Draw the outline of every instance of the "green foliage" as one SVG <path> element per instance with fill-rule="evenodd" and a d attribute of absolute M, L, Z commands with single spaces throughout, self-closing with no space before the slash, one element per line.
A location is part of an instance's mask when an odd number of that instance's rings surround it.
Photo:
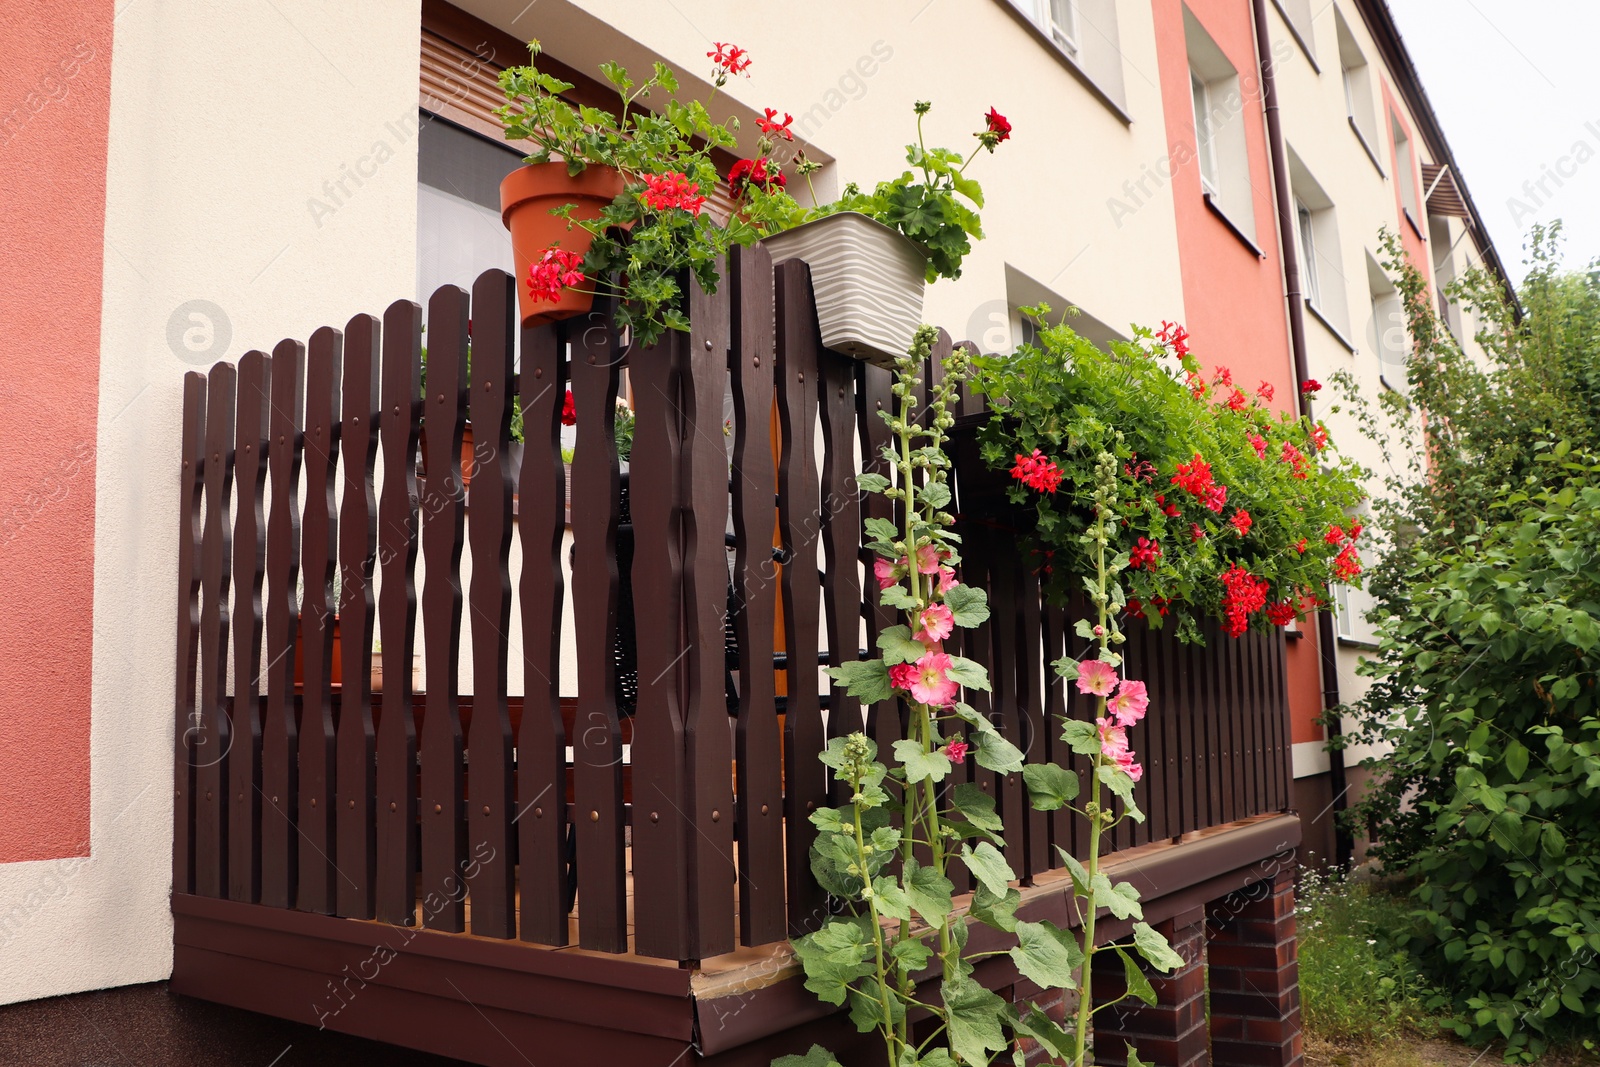
<path fill-rule="evenodd" d="M 1297 923 L 1300 989 L 1305 1026 L 1310 1033 L 1332 1042 L 1362 1044 L 1388 1041 L 1409 1032 L 1437 1032 L 1439 1000 L 1409 952 L 1399 946 L 1398 938 L 1416 926 L 1405 897 L 1367 884 L 1346 881 L 1342 875 L 1302 869 L 1297 894 Z"/>
<path fill-rule="evenodd" d="M 964 174 L 967 167 L 982 150 L 992 151 L 997 141 L 980 135 L 980 145 L 969 157 L 945 148 L 926 149 L 921 122 L 931 105 L 916 104 L 918 143 L 907 145 L 907 163 L 911 166 L 895 179 L 878 183 L 870 194 L 863 192 L 854 184 L 847 185 L 839 200 L 812 209 L 805 217 L 809 219 L 844 211 L 860 212 L 906 235 L 927 255 L 926 281 L 932 282 L 940 278 L 960 278 L 962 261 L 971 250 L 971 241 L 983 239 L 981 221 L 975 209 L 984 206 L 980 183 Z"/>
<path fill-rule="evenodd" d="M 1507 493 L 1458 549 L 1412 555 L 1402 577 L 1409 610 L 1384 620 L 1382 647 L 1365 668 L 1375 679 L 1361 706 L 1361 741 L 1387 741 L 1395 751 L 1371 763 L 1379 778 L 1359 812 L 1375 826 L 1385 869 L 1419 880 L 1414 895 L 1422 927 L 1411 943 L 1438 982 L 1454 996 L 1458 1033 L 1476 1040 L 1504 1037 L 1514 1053 L 1540 1051 L 1549 1033 L 1568 1028 L 1600 1033 L 1600 715 L 1595 689 L 1600 637 L 1600 467 L 1557 460 L 1552 452 L 1540 464 L 1562 488 Z"/>
<path fill-rule="evenodd" d="M 1280 625 L 1326 600 L 1333 560 L 1351 544 L 1324 540 L 1331 527 L 1346 528 L 1349 513 L 1362 499 L 1360 466 L 1336 454 L 1323 429 L 1300 417 L 1272 411 L 1222 367 L 1206 380 L 1184 344 L 1140 327 L 1133 342 L 1114 342 L 1104 351 L 1064 323 L 1047 323 L 1048 308 L 1026 309 L 1040 324 L 1039 340 L 1010 354 L 977 359 L 974 386 L 989 397 L 996 412 L 980 433 L 981 456 L 997 472 L 1038 450 L 1062 475 L 1058 490 L 1040 491 L 1013 480 L 1007 495 L 1027 511 L 1038 548 L 1045 555 L 1051 595 L 1061 602 L 1094 570 L 1094 546 L 1085 536 L 1096 517 L 1090 505 L 1098 456 L 1113 454 L 1121 472 L 1111 506 L 1120 518 L 1108 551 L 1125 561 L 1143 538 L 1159 547 L 1159 557 L 1134 559 L 1111 596 L 1127 598 L 1129 612 L 1159 627 L 1170 610 L 1185 640 L 1200 640 L 1200 620 L 1228 618 L 1222 574 L 1235 565 L 1267 584 L 1266 599 Z M 1214 485 L 1227 487 L 1224 503 L 1181 487 L 1179 465 L 1192 465 L 1198 456 L 1208 465 Z M 1271 628 L 1260 608 L 1248 616 L 1252 626 Z"/>

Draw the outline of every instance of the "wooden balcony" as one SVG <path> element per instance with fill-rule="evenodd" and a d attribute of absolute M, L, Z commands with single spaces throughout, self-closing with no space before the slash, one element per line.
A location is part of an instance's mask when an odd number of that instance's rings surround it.
<path fill-rule="evenodd" d="M 804 264 L 770 265 L 761 251 L 736 252 L 717 295 L 695 294 L 689 331 L 637 352 L 621 342 L 605 314 L 527 330 L 515 326 L 514 280 L 498 271 L 430 298 L 426 394 L 421 390 L 421 308 L 410 301 L 225 365 L 186 378 L 175 711 L 175 991 L 485 1064 L 572 1063 L 762 1063 L 820 1040 L 872 1062 L 853 1026 L 800 987 L 786 940 L 815 926 L 831 905 L 809 873 L 810 811 L 835 799 L 818 755 L 828 738 L 863 728 L 886 749 L 903 729 L 893 700 L 864 708 L 799 665 L 854 660 L 892 620 L 862 592 L 861 522 L 888 502 L 856 492 L 854 474 L 877 467 L 890 374 L 821 347 Z M 1152 712 L 1131 734 L 1148 768 L 1137 797 L 1150 819 L 1118 828 L 1113 861 L 1143 891 L 1150 922 L 1187 922 L 1241 891 L 1281 881 L 1300 834 L 1292 814 L 1282 636 L 1209 637 L 1203 649 L 1136 626 L 1125 649 L 1131 675 L 1148 681 Z M 1043 601 L 1037 575 L 1010 532 L 961 493 L 981 477 L 970 459 L 956 469 L 967 581 L 988 588 L 994 616 L 960 650 L 990 667 L 995 689 L 976 706 L 1029 756 L 1074 765 L 1052 722 L 1087 712 L 1046 666 L 1069 648 L 1069 614 Z M 1071 922 L 1055 845 L 1081 854 L 1084 829 L 1067 813 L 1032 812 L 1018 777 L 966 764 L 954 776 L 994 793 L 1028 915 Z M 625 370 L 637 417 L 625 516 L 611 418 Z M 578 410 L 568 538 L 559 415 L 569 385 Z M 1003 956 L 983 963 L 980 979 L 1027 995 Z M 476 440 L 470 494 L 461 488 L 461 438 L 469 417 Z M 370 692 L 375 618 L 381 631 L 382 692 Z M 426 692 L 411 692 L 413 652 L 425 663 Z M 526 441 L 513 451 L 508 428 L 516 404 Z M 330 678 L 336 615 L 343 684 Z M 633 638 L 632 658 L 618 657 L 619 631 Z"/>

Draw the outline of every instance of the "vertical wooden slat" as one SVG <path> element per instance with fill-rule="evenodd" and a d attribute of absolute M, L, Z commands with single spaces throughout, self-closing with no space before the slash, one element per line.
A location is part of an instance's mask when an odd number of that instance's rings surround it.
<path fill-rule="evenodd" d="M 465 857 L 463 742 L 459 711 L 459 654 L 462 606 L 460 567 L 464 536 L 464 499 L 461 464 L 467 378 L 468 293 L 449 284 L 435 291 L 429 302 L 428 370 L 423 406 L 425 479 L 421 487 L 422 545 L 425 578 L 422 601 L 426 687 L 421 743 L 422 894 L 425 926 L 454 933 L 465 930 L 465 891 L 459 866 Z"/>
<path fill-rule="evenodd" d="M 572 582 L 578 667 L 578 702 L 573 737 L 580 947 L 619 953 L 627 949 L 622 776 L 623 753 L 616 701 L 616 680 L 611 658 L 617 630 L 618 580 L 616 552 L 620 478 L 613 433 L 619 375 L 609 308 L 597 300 L 595 320 L 574 343 L 570 379 L 578 417 L 572 476 L 572 513 L 575 548 Z M 676 630 L 674 620 L 655 620 L 656 624 Z"/>
<path fill-rule="evenodd" d="M 638 690 L 633 737 L 635 951 L 643 955 L 677 960 L 688 957 L 689 877 L 689 838 L 694 835 L 687 805 L 683 709 L 680 697 L 686 656 L 677 625 L 644 622 L 636 627 Z M 678 620 L 683 610 L 680 476 L 681 434 L 696 435 L 697 427 L 684 424 L 680 396 L 683 338 L 670 331 L 659 343 L 630 359 L 629 376 L 634 398 L 635 423 L 629 501 L 635 545 L 631 577 L 636 620 Z"/>
<path fill-rule="evenodd" d="M 340 874 L 336 882 L 336 911 L 342 916 L 373 919 L 376 875 L 376 795 L 375 738 L 371 702 L 371 656 L 373 632 L 376 505 L 374 478 L 380 420 L 380 322 L 372 315 L 357 315 L 347 323 L 342 372 L 342 421 L 340 436 L 344 488 L 339 527 L 339 553 L 342 680 L 340 713 L 336 733 L 336 860 Z"/>
<path fill-rule="evenodd" d="M 1019 697 L 1026 742 L 1024 753 L 1028 762 L 1043 762 L 1050 758 L 1049 732 L 1045 712 L 1046 675 L 1053 674 L 1047 663 L 1057 657 L 1049 654 L 1044 628 L 1044 614 L 1036 560 L 1021 560 L 1019 601 L 1022 627 L 1019 660 Z M 1022 796 L 1027 822 L 1027 869 L 1033 876 L 1051 868 L 1049 813 L 1032 809 L 1024 787 Z"/>
<path fill-rule="evenodd" d="M 302 707 L 299 736 L 299 789 L 298 818 L 299 840 L 297 909 L 327 914 L 334 910 L 336 872 L 336 822 L 334 817 L 335 739 L 331 683 L 334 606 L 330 601 L 336 561 L 337 526 L 335 476 L 340 425 L 338 420 L 343 341 L 341 332 L 325 326 L 312 335 L 309 346 L 304 439 L 306 502 L 302 523 L 301 560 L 305 584 L 301 611 L 304 657 Z"/>
<path fill-rule="evenodd" d="M 783 797 L 780 736 L 776 717 L 773 660 L 777 573 L 769 550 L 774 526 L 775 473 L 771 437 L 774 376 L 773 347 L 774 290 L 770 255 L 760 246 L 734 249 L 729 276 L 732 311 L 729 370 L 734 406 L 732 517 L 735 540 L 736 636 L 739 648 L 739 705 L 736 736 L 740 938 L 748 946 L 782 940 L 788 934 L 784 910 Z"/>
<path fill-rule="evenodd" d="M 1167 783 L 1163 768 L 1164 754 L 1163 738 L 1158 728 L 1159 720 L 1148 716 L 1129 732 L 1144 768 L 1144 773 L 1136 788 L 1136 795 L 1146 815 L 1146 821 L 1131 827 L 1136 845 L 1165 836 L 1165 802 Z M 1133 619 L 1127 630 L 1130 639 L 1123 651 L 1132 650 L 1134 658 L 1127 666 L 1125 677 L 1140 679 L 1159 691 L 1159 660 L 1155 650 L 1155 634 L 1146 623 Z"/>
<path fill-rule="evenodd" d="M 1025 743 L 1020 706 L 1022 697 L 1018 681 L 1020 672 L 1021 608 L 1018 595 L 1020 560 L 1010 544 L 1002 545 L 996 532 L 985 530 L 981 536 L 989 563 L 991 618 L 988 624 L 991 650 L 992 719 L 1004 738 L 1021 749 Z M 1005 828 L 1006 856 L 1013 870 L 1025 878 L 1030 874 L 1027 862 L 1027 828 L 1031 811 L 1019 771 L 995 775 L 998 805 Z"/>
<path fill-rule="evenodd" d="M 857 398 L 857 415 L 862 457 L 861 470 L 894 480 L 894 469 L 881 450 L 892 442 L 892 434 L 881 413 L 896 412 L 892 373 L 884 368 L 862 363 Z M 862 548 L 867 622 L 867 648 L 876 650 L 878 634 L 899 622 L 896 610 L 881 604 L 873 570 L 877 556 Z M 904 736 L 901 701 L 891 698 L 873 704 L 867 714 L 866 729 L 882 753 L 890 753 L 894 741 Z M 881 494 L 862 493 L 862 518 L 896 519 L 894 502 Z M 964 774 L 964 768 L 957 768 L 957 776 Z"/>
<path fill-rule="evenodd" d="M 1241 782 L 1243 775 L 1240 705 L 1237 663 L 1237 639 L 1223 635 L 1218 638 L 1216 651 L 1220 692 L 1223 760 L 1222 822 L 1232 822 L 1240 816 Z"/>
<path fill-rule="evenodd" d="M 1180 791 L 1181 816 L 1181 832 L 1190 833 L 1201 826 L 1200 813 L 1205 807 L 1208 760 L 1203 712 L 1202 677 L 1196 665 L 1195 645 L 1175 641 L 1179 670 L 1174 702 L 1182 757 L 1178 765 L 1178 781 L 1184 786 Z"/>
<path fill-rule="evenodd" d="M 1227 726 L 1227 698 L 1223 668 L 1223 643 L 1228 639 L 1219 626 L 1209 621 L 1204 629 L 1205 641 L 1204 652 L 1200 654 L 1205 676 L 1207 745 L 1211 764 L 1208 776 L 1208 802 L 1205 826 L 1218 825 L 1226 821 L 1228 808 L 1225 798 L 1232 770 Z"/>
<path fill-rule="evenodd" d="M 181 431 L 180 522 L 178 545 L 178 589 L 175 694 L 173 893 L 193 893 L 195 864 L 195 763 L 191 746 L 198 736 L 202 718 L 196 702 L 203 532 L 202 513 L 206 452 L 206 378 L 196 371 L 184 374 L 183 426 Z"/>
<path fill-rule="evenodd" d="M 380 440 L 384 471 L 378 530 L 379 556 L 382 584 L 379 601 L 384 685 L 376 755 L 377 834 L 374 902 L 377 919 L 408 927 L 416 922 L 414 875 L 418 866 L 417 742 L 412 689 L 412 667 L 416 633 L 416 595 L 414 571 L 418 548 L 416 460 L 420 425 L 420 355 L 422 308 L 415 302 L 404 300 L 393 303 L 384 313 Z"/>
<path fill-rule="evenodd" d="M 820 504 L 814 447 L 820 341 L 808 267 L 793 259 L 776 269 L 777 387 L 782 444 L 779 469 L 779 521 L 783 563 L 782 594 L 788 689 L 784 734 L 784 773 L 789 930 L 797 936 L 819 926 L 826 914 L 825 896 L 809 872 L 809 848 L 816 835 L 808 816 L 827 800 L 829 778 L 818 757 L 824 746 L 816 673 L 820 591 L 817 579 L 816 517 Z"/>
<path fill-rule="evenodd" d="M 208 379 L 205 484 L 205 520 L 202 549 L 202 597 L 200 619 L 200 728 L 191 749 L 196 768 L 195 891 L 202 896 L 222 897 L 227 887 L 227 760 L 231 739 L 226 690 L 230 571 L 228 565 L 230 553 L 229 506 L 233 468 L 234 405 L 237 371 L 232 364 L 217 363 Z"/>
<path fill-rule="evenodd" d="M 1292 746 L 1286 685 L 1286 636 L 1280 633 L 1274 641 L 1273 656 L 1272 691 L 1274 701 L 1273 716 L 1277 732 L 1278 756 L 1276 763 L 1278 778 L 1277 810 L 1286 810 L 1293 805 L 1293 779 Z"/>
<path fill-rule="evenodd" d="M 523 558 L 519 589 L 523 642 L 525 698 L 518 740 L 517 765 L 521 939 L 559 947 L 568 943 L 566 848 L 566 742 L 558 695 L 564 582 L 560 551 L 564 533 L 565 473 L 560 454 L 559 421 L 565 395 L 564 344 L 553 325 L 524 329 L 519 384 L 524 417 L 524 453 L 521 471 L 519 530 Z"/>
<path fill-rule="evenodd" d="M 1265 810 L 1265 739 L 1263 732 L 1258 654 L 1262 636 L 1254 629 L 1238 642 L 1241 661 L 1240 702 L 1245 724 L 1246 786 L 1247 805 L 1242 815 L 1255 815 Z"/>
<path fill-rule="evenodd" d="M 824 564 L 824 603 L 829 662 L 834 667 L 861 658 L 862 595 L 859 568 L 862 534 L 860 496 L 855 480 L 855 360 L 825 349 L 819 355 L 819 399 L 824 450 L 821 481 Z M 830 706 L 827 727 L 829 737 L 841 737 L 863 729 L 862 710 L 858 699 L 848 694 L 843 687 L 830 681 Z M 849 797 L 839 795 L 835 799 L 847 802 Z"/>
<path fill-rule="evenodd" d="M 681 385 L 684 425 L 681 457 L 683 510 L 682 545 L 687 688 L 684 715 L 686 785 L 695 832 L 690 833 L 690 958 L 703 959 L 732 950 L 735 944 L 734 891 L 737 881 L 733 850 L 733 735 L 726 702 L 725 616 L 727 609 L 728 566 L 726 536 L 729 513 L 727 437 L 722 433 L 731 319 L 726 288 L 709 295 L 695 285 L 690 288 L 690 330 Z"/>
<path fill-rule="evenodd" d="M 262 578 L 265 556 L 265 530 L 263 495 L 268 443 L 270 358 L 258 350 L 245 353 L 239 361 L 238 400 L 234 453 L 236 501 L 232 567 L 235 608 L 233 613 L 234 697 L 229 758 L 229 863 L 228 896 L 235 901 L 256 902 L 260 893 L 260 852 L 261 716 L 259 707 L 262 624 Z"/>
<path fill-rule="evenodd" d="M 511 596 L 509 562 L 512 522 L 513 471 L 510 458 L 511 382 L 515 369 L 515 279 L 503 271 L 490 269 L 475 280 L 472 297 L 474 332 L 469 404 L 476 446 L 469 531 L 473 563 L 470 594 L 474 675 L 472 716 L 468 738 L 468 842 L 473 934 L 510 939 L 517 933 L 514 900 L 515 856 L 512 845 L 513 790 L 512 737 L 507 700 Z"/>
<path fill-rule="evenodd" d="M 1043 659 L 1046 684 L 1044 707 L 1045 748 L 1043 754 L 1045 759 L 1070 771 L 1074 753 L 1061 737 L 1067 712 L 1067 684 L 1050 665 L 1065 654 L 1067 646 L 1067 618 L 1065 610 L 1046 601 L 1043 617 Z M 1049 813 L 1050 840 L 1052 845 L 1072 851 L 1072 822 L 1076 817 L 1067 807 Z M 1053 848 L 1047 852 L 1047 860 L 1052 868 L 1063 865 Z"/>
<path fill-rule="evenodd" d="M 1164 757 L 1160 772 L 1166 777 L 1166 823 L 1164 836 L 1175 837 L 1183 833 L 1183 793 L 1186 783 L 1188 750 L 1181 737 L 1182 703 L 1187 694 L 1182 677 L 1181 645 L 1176 638 L 1175 625 L 1170 621 L 1156 636 L 1160 660 L 1160 710 L 1159 727 L 1163 735 Z"/>
<path fill-rule="evenodd" d="M 970 523 L 963 528 L 961 582 L 989 592 L 991 611 L 990 618 L 977 627 L 961 632 L 961 654 L 989 670 L 992 687 L 995 683 L 994 629 L 1002 610 L 990 554 L 986 527 Z M 973 765 L 970 779 L 999 802 L 1002 790 L 997 773 Z M 980 690 L 967 690 L 963 696 L 976 713 L 994 720 L 994 695 Z M 952 880 L 965 886 L 965 872 L 957 867 Z M 1009 845 L 1013 839 L 1009 836 L 1013 828 L 1007 824 L 1004 831 Z"/>
<path fill-rule="evenodd" d="M 298 599 L 300 522 L 299 486 L 300 482 L 306 351 L 301 343 L 287 339 L 274 348 L 272 367 L 269 466 L 271 505 L 267 534 L 266 671 L 267 702 L 262 744 L 262 772 L 263 798 L 261 828 L 262 874 L 261 903 L 283 909 L 293 905 L 298 881 L 298 844 L 296 826 L 298 799 L 298 732 L 295 691 L 296 637 L 300 612 Z"/>

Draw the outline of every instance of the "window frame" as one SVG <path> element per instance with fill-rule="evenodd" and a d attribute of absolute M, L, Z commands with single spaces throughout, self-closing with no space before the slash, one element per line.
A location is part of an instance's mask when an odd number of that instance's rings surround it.
<path fill-rule="evenodd" d="M 1219 195 L 1219 165 L 1216 152 L 1215 133 L 1211 128 L 1210 88 L 1203 77 L 1191 65 L 1189 69 L 1192 110 L 1195 128 L 1197 161 L 1199 166 L 1202 190 L 1215 198 Z"/>
<path fill-rule="evenodd" d="M 1294 199 L 1296 212 L 1297 228 L 1301 243 L 1302 272 L 1304 280 L 1304 298 L 1314 306 L 1322 304 L 1316 259 L 1315 217 L 1312 211 L 1298 195 Z"/>
<path fill-rule="evenodd" d="M 1075 59 L 1079 56 L 1079 14 L 1077 0 L 1038 0 L 1040 23 L 1052 40 L 1071 57 Z M 1066 14 L 1066 22 L 1065 26 L 1057 17 L 1057 4 L 1064 6 Z"/>

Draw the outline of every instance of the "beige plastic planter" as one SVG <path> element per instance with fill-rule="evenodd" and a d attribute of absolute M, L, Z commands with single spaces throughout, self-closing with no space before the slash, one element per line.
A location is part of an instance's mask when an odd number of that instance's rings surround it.
<path fill-rule="evenodd" d="M 809 265 L 823 346 L 880 366 L 889 366 L 907 351 L 923 314 L 926 259 L 912 240 L 861 213 L 845 212 L 828 216 L 769 237 L 763 241 L 775 265 L 795 258 Z"/>

